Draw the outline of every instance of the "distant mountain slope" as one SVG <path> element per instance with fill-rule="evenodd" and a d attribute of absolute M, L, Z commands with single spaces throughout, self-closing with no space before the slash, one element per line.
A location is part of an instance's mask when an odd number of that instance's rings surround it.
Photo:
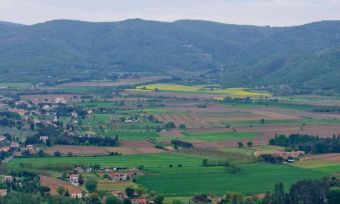
<path fill-rule="evenodd" d="M 148 72 L 160 74 L 175 74 L 179 75 L 212 72 L 217 72 L 220 82 L 230 86 L 247 86 L 273 84 L 296 84 L 321 88 L 339 89 L 340 85 L 336 79 L 340 72 L 339 62 L 340 38 L 340 21 L 325 21 L 300 26 L 279 28 L 238 25 L 230 25 L 205 21 L 182 20 L 171 23 L 134 19 L 119 22 L 105 23 L 95 23 L 66 20 L 56 20 L 29 26 L 6 23 L 0 23 L 0 81 L 51 81 L 72 78 L 103 78 L 115 72 Z"/>

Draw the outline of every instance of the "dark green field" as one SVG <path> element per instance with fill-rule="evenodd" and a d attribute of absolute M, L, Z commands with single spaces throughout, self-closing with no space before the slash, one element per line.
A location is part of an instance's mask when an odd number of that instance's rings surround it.
<path fill-rule="evenodd" d="M 234 174 L 230 173 L 223 167 L 203 167 L 202 162 L 203 158 L 195 156 L 187 156 L 179 154 L 158 154 L 154 155 L 131 155 L 111 157 L 110 156 L 100 157 L 64 157 L 58 158 L 54 157 L 48 158 L 17 158 L 8 163 L 11 168 L 23 166 L 36 169 L 47 170 L 52 170 L 63 165 L 71 165 L 82 164 L 86 165 L 99 164 L 103 167 L 134 167 L 142 165 L 145 167 L 145 175 L 137 179 L 137 183 L 141 184 L 151 190 L 156 190 L 160 193 L 173 196 L 188 196 L 200 193 L 205 193 L 222 194 L 229 191 L 236 191 L 244 193 L 258 193 L 267 191 L 272 189 L 276 182 L 283 181 L 287 187 L 298 180 L 310 178 L 319 178 L 326 175 L 325 173 L 286 165 L 273 165 L 257 163 L 240 165 L 241 173 Z"/>

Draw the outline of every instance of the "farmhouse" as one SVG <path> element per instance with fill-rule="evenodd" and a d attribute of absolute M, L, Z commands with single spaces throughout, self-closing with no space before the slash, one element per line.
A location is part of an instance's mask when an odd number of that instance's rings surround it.
<path fill-rule="evenodd" d="M 10 149 L 10 147 L 6 146 L 2 147 L 0 147 L 0 152 L 8 152 Z"/>
<path fill-rule="evenodd" d="M 283 158 L 285 159 L 292 158 L 296 158 L 300 156 L 301 155 L 305 154 L 305 152 L 303 151 L 293 151 L 289 152 L 281 151 L 277 151 L 279 152 L 274 152 L 273 154 L 274 156 L 278 156 Z"/>
<path fill-rule="evenodd" d="M 83 198 L 83 194 L 81 190 L 79 189 L 73 189 L 69 190 L 69 191 L 71 198 Z"/>
<path fill-rule="evenodd" d="M 30 153 L 34 153 L 36 149 L 34 146 L 35 145 L 30 144 L 28 145 L 26 145 L 26 151 L 27 149 Z"/>
<path fill-rule="evenodd" d="M 145 198 L 137 198 L 135 199 L 131 199 L 131 203 L 134 204 L 147 204 L 147 199 Z"/>
<path fill-rule="evenodd" d="M 13 181 L 13 177 L 11 176 L 4 176 L 3 178 L 3 182 L 8 183 Z"/>
<path fill-rule="evenodd" d="M 0 142 L 5 142 L 6 141 L 6 137 L 2 136 L 0 136 Z"/>
<path fill-rule="evenodd" d="M 46 143 L 49 138 L 48 136 L 40 136 L 39 140 L 45 144 L 46 144 Z"/>
<path fill-rule="evenodd" d="M 130 180 L 135 174 L 136 176 L 136 173 L 134 172 L 110 172 L 106 173 L 101 173 L 101 176 L 108 175 L 108 176 L 113 182 L 124 181 Z"/>
<path fill-rule="evenodd" d="M 19 143 L 17 142 L 11 142 L 10 145 L 11 148 L 18 148 L 19 147 Z"/>
<path fill-rule="evenodd" d="M 116 197 L 120 199 L 128 198 L 127 197 L 127 196 L 125 192 L 123 191 L 113 191 L 112 194 Z"/>
<path fill-rule="evenodd" d="M 72 174 L 69 176 L 69 180 L 72 184 L 77 185 L 79 184 L 79 175 L 77 174 Z"/>
<path fill-rule="evenodd" d="M 13 109 L 9 109 L 10 113 L 11 112 L 17 113 L 22 116 L 26 114 L 28 112 L 26 110 L 14 108 Z"/>
<path fill-rule="evenodd" d="M 61 104 L 65 104 L 68 102 L 62 97 L 57 97 L 56 99 L 55 97 L 54 103 Z"/>
<path fill-rule="evenodd" d="M 7 189 L 0 189 L 0 197 L 3 197 L 7 195 Z"/>
<path fill-rule="evenodd" d="M 74 168 L 74 172 L 75 171 L 78 173 L 83 173 L 86 171 L 81 167 L 78 167 Z"/>

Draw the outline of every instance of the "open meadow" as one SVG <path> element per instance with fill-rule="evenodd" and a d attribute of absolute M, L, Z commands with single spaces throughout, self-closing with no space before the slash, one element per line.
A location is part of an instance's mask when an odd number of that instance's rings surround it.
<path fill-rule="evenodd" d="M 89 165 L 98 164 L 104 167 L 137 167 L 143 165 L 145 169 L 145 175 L 137 178 L 137 183 L 147 188 L 169 196 L 190 196 L 199 193 L 212 193 L 220 195 L 229 191 L 236 191 L 244 193 L 259 193 L 271 190 L 277 181 L 282 181 L 288 186 L 298 180 L 310 178 L 319 178 L 326 175 L 326 173 L 318 171 L 286 165 L 256 164 L 239 164 L 240 172 L 235 174 L 229 172 L 225 167 L 208 167 L 202 166 L 202 157 L 177 154 L 156 154 L 113 156 L 91 157 L 34 158 L 17 158 L 8 163 L 11 168 L 22 167 L 43 170 L 45 171 L 65 168 L 74 165 Z"/>

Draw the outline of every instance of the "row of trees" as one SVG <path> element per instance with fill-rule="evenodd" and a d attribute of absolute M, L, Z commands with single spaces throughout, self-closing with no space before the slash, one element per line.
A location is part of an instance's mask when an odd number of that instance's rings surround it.
<path fill-rule="evenodd" d="M 340 180 L 334 177 L 331 178 L 326 178 L 319 180 L 305 180 L 299 181 L 292 185 L 288 191 L 285 190 L 283 183 L 277 183 L 274 188 L 272 192 L 267 192 L 264 198 L 260 198 L 255 195 L 251 196 L 247 196 L 242 194 L 238 192 L 229 192 L 222 196 L 218 204 L 340 204 Z M 195 204 L 201 203 L 212 203 L 212 197 L 203 193 L 202 195 L 197 195 L 192 198 L 190 202 Z M 181 204 L 181 201 L 174 201 L 173 204 Z"/>
<path fill-rule="evenodd" d="M 110 137 L 85 137 L 67 136 L 61 136 L 57 138 L 56 139 L 54 143 L 54 144 L 69 145 L 88 145 L 107 146 L 117 146 L 118 144 L 118 137 L 114 138 Z"/>
<path fill-rule="evenodd" d="M 275 145 L 290 148 L 293 150 L 299 150 L 304 151 L 307 153 L 319 154 L 326 153 L 339 153 L 340 151 L 340 136 L 334 136 L 330 138 L 321 138 L 317 136 L 307 135 L 296 134 L 292 134 L 288 136 L 288 137 L 284 135 L 275 136 L 275 138 L 270 139 L 269 142 L 270 145 Z"/>
<path fill-rule="evenodd" d="M 326 178 L 321 180 L 305 180 L 299 181 L 291 186 L 289 191 L 286 193 L 282 182 L 275 185 L 274 193 L 267 193 L 263 201 L 264 204 L 327 204 L 338 204 L 340 201 L 340 180 L 334 177 L 330 178 Z"/>

